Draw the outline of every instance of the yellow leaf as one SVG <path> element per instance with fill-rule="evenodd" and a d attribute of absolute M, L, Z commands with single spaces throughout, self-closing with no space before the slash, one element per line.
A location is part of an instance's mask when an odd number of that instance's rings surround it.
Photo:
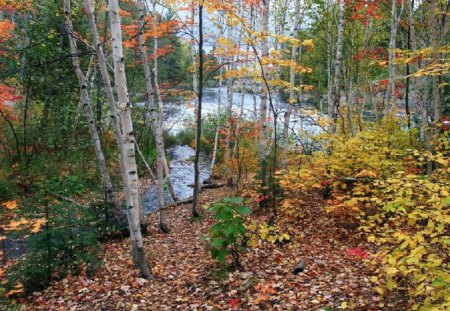
<path fill-rule="evenodd" d="M 391 276 L 396 274 L 398 271 L 398 269 L 394 267 L 387 267 L 385 270 L 387 274 L 387 275 Z"/>
<path fill-rule="evenodd" d="M 368 242 L 374 242 L 376 239 L 377 238 L 373 235 L 369 235 L 367 238 Z"/>
<path fill-rule="evenodd" d="M 256 247 L 258 244 L 256 240 L 254 239 L 250 239 L 247 243 L 248 246 L 251 247 Z"/>
<path fill-rule="evenodd" d="M 348 305 L 347 302 L 346 303 L 345 301 L 341 303 L 340 308 L 344 310 L 346 309 Z"/>

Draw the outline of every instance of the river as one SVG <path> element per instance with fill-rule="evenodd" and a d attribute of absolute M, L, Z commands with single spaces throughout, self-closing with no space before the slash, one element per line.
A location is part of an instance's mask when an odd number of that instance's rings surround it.
<path fill-rule="evenodd" d="M 170 162 L 171 177 L 171 181 L 175 191 L 179 199 L 183 199 L 192 196 L 193 192 L 193 188 L 188 185 L 193 185 L 194 179 L 194 170 L 193 159 L 195 154 L 195 150 L 189 146 L 174 146 L 168 150 Z M 165 128 L 174 134 L 191 125 L 194 118 L 195 108 L 193 101 L 184 105 L 176 104 L 166 104 Z M 294 112 L 291 118 L 291 133 L 305 131 L 311 133 L 317 133 L 321 131 L 320 127 L 316 125 L 316 121 L 320 116 L 310 108 L 302 110 L 302 115 Z M 257 115 L 254 108 L 259 109 L 260 101 L 259 95 L 247 93 L 233 92 L 233 111 L 240 113 L 241 102 L 243 107 L 243 117 L 249 119 L 255 119 Z M 213 115 L 217 113 L 217 109 L 220 93 L 222 101 L 222 108 L 225 108 L 226 102 L 226 87 L 217 88 L 206 88 L 203 93 L 202 110 L 202 114 L 205 116 L 209 114 Z M 156 185 L 152 185 L 141 197 L 142 204 L 146 213 L 150 213 L 158 210 Z M 206 154 L 201 154 L 199 165 L 201 182 L 209 177 L 209 169 L 211 164 L 211 160 Z M 279 116 L 279 124 L 282 124 L 284 113 L 287 107 L 287 103 L 277 100 L 274 104 L 276 111 Z M 172 202 L 169 192 L 165 189 L 165 202 L 168 203 Z M 304 144 L 308 140 L 304 136 L 299 135 L 303 141 L 298 143 Z"/>

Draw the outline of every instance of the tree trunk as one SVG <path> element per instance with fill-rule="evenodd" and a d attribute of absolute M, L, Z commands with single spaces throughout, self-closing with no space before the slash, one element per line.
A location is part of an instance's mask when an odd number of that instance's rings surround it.
<path fill-rule="evenodd" d="M 387 106 L 385 107 L 385 111 L 388 112 L 392 111 L 395 106 L 395 100 L 396 96 L 395 91 L 395 59 L 396 39 L 398 26 L 403 9 L 403 0 L 401 0 L 402 6 L 400 11 L 397 15 L 397 0 L 392 0 L 391 17 L 391 29 L 389 47 L 388 63 L 389 65 L 389 75 L 387 95 Z"/>
<path fill-rule="evenodd" d="M 282 169 L 286 169 L 287 165 L 287 156 L 289 144 L 288 138 L 289 138 L 288 132 L 289 132 L 290 119 L 292 112 L 292 105 L 296 104 L 295 87 L 295 68 L 291 66 L 289 71 L 290 76 L 289 97 L 287 110 L 284 116 L 283 135 L 283 146 L 282 144 L 283 153 L 281 167 Z M 296 0 L 295 11 L 293 35 L 294 39 L 299 39 L 299 35 L 300 13 L 300 0 Z M 297 51 L 300 47 L 295 43 L 293 43 L 291 49 L 291 61 L 295 62 L 297 57 Z"/>
<path fill-rule="evenodd" d="M 155 89 L 156 93 L 156 97 L 158 104 L 159 123 L 162 147 L 163 165 L 163 173 L 165 177 L 163 181 L 164 184 L 167 183 L 170 195 L 174 201 L 177 201 L 178 199 L 174 190 L 170 177 L 170 170 L 167 159 L 165 153 L 165 148 L 163 132 L 164 116 L 164 111 L 163 102 L 162 98 L 159 83 L 158 72 L 158 58 L 157 54 L 158 46 L 158 39 L 155 34 L 153 40 L 154 44 L 153 47 L 154 63 L 153 72 Z M 153 16 L 153 29 L 157 29 L 158 25 L 156 16 Z M 153 2 L 153 12 L 156 12 L 156 2 Z"/>
<path fill-rule="evenodd" d="M 196 146 L 195 158 L 194 163 L 194 186 L 192 208 L 192 216 L 196 217 L 200 216 L 198 209 L 198 196 L 200 189 L 200 177 L 199 160 L 201 147 L 201 143 L 202 107 L 203 85 L 203 68 L 204 64 L 203 55 L 203 5 L 199 4 L 199 23 L 198 27 L 199 31 L 199 65 L 198 86 L 197 99 L 198 97 L 197 116 Z"/>
<path fill-rule="evenodd" d="M 125 160 L 123 152 L 123 146 L 121 126 L 119 120 L 119 113 L 116 106 L 116 101 L 114 97 L 105 57 L 102 45 L 99 39 L 94 13 L 91 5 L 90 0 L 84 0 L 84 5 L 88 18 L 90 30 L 96 50 L 100 71 L 108 101 L 110 110 L 110 120 L 114 131 L 119 153 L 119 161 L 122 180 L 124 189 L 130 188 L 129 187 L 128 177 L 126 173 Z M 123 213 L 121 209 L 115 211 L 116 215 L 121 217 Z"/>
<path fill-rule="evenodd" d="M 221 90 L 223 78 L 223 68 L 221 65 L 219 72 L 219 84 L 218 99 L 217 116 L 216 120 L 217 124 L 215 134 L 213 151 L 211 164 L 210 171 L 210 175 L 214 174 L 213 173 L 213 170 L 216 162 L 218 146 L 219 142 L 220 124 L 220 114 L 222 99 L 222 92 Z"/>
<path fill-rule="evenodd" d="M 159 208 L 159 226 L 162 232 L 168 232 L 168 229 L 166 221 L 166 213 L 163 207 L 165 206 L 164 197 L 164 176 L 163 163 L 165 155 L 162 140 L 162 127 L 160 123 L 160 118 L 158 112 L 160 108 L 155 106 L 154 97 L 155 94 L 152 83 L 152 77 L 149 66 L 147 56 L 145 39 L 144 38 L 144 30 L 145 8 L 142 0 L 137 0 L 137 5 L 139 9 L 138 32 L 138 42 L 141 59 L 143 63 L 144 74 L 147 94 L 147 110 L 150 115 L 150 121 L 155 140 L 157 152 L 157 165 L 156 174 L 157 196 Z M 155 57 L 155 62 L 157 62 L 156 55 Z"/>
<path fill-rule="evenodd" d="M 95 121 L 92 109 L 90 96 L 88 92 L 87 83 L 86 79 L 80 65 L 80 62 L 78 56 L 77 45 L 72 33 L 74 32 L 71 17 L 71 11 L 70 0 L 64 0 L 64 9 L 65 25 L 68 32 L 68 36 L 72 58 L 72 64 L 78 80 L 80 89 L 80 95 L 82 103 L 86 116 L 90 134 L 93 144 L 100 174 L 105 191 L 107 202 L 113 203 L 115 207 L 114 210 L 119 212 L 120 208 L 120 204 L 113 188 L 106 161 L 102 148 Z"/>
<path fill-rule="evenodd" d="M 226 168 L 226 173 L 227 185 L 232 186 L 233 182 L 233 179 L 231 175 L 229 167 L 230 167 L 230 162 L 232 154 L 231 151 L 231 135 L 232 121 L 233 91 L 233 86 L 234 82 L 232 78 L 228 78 L 226 83 L 227 87 L 227 109 L 226 132 L 225 142 L 224 155 L 224 161 Z M 228 68 L 231 69 L 231 66 Z"/>
<path fill-rule="evenodd" d="M 332 133 L 336 132 L 336 125 L 339 107 L 340 97 L 340 90 L 339 92 L 341 66 L 343 55 L 342 57 L 343 45 L 343 36 L 345 17 L 344 19 L 345 7 L 345 1 L 339 1 L 339 10 L 338 33 L 338 37 L 337 41 L 334 71 L 334 82 L 331 93 L 331 98 L 330 102 L 332 107 L 329 107 L 329 114 L 332 120 L 332 124 L 331 131 Z"/>
<path fill-rule="evenodd" d="M 116 91 L 118 96 L 119 108 L 121 112 L 122 137 L 123 145 L 123 153 L 125 160 L 125 165 L 126 173 L 128 177 L 129 187 L 125 189 L 125 193 L 127 204 L 127 215 L 129 224 L 130 236 L 132 244 L 133 256 L 135 264 L 139 267 L 143 276 L 147 278 L 151 276 L 148 264 L 146 260 L 141 230 L 139 223 L 139 214 L 140 204 L 138 186 L 138 174 L 135 156 L 135 152 L 133 124 L 131 116 L 131 103 L 128 96 L 128 91 L 125 72 L 122 38 L 121 22 L 119 12 L 118 0 L 109 0 L 109 5 L 108 9 L 110 17 L 112 48 L 114 64 L 114 74 Z"/>
<path fill-rule="evenodd" d="M 259 177 L 263 186 L 266 184 L 267 166 L 267 102 L 268 90 L 266 85 L 262 85 L 261 90 L 261 96 L 259 120 L 260 135 L 259 140 L 259 150 L 258 154 L 260 161 L 260 170 Z M 262 58 L 267 58 L 269 54 L 268 32 L 269 28 L 269 0 L 262 0 L 262 33 L 263 37 L 262 41 L 261 54 Z M 263 66 L 261 73 L 263 76 L 263 81 L 265 78 L 265 71 Z"/>
<path fill-rule="evenodd" d="M 431 47 L 433 52 L 432 56 L 433 60 L 433 63 L 438 63 L 440 58 L 438 51 L 437 53 L 438 45 L 438 38 L 437 31 L 438 25 L 436 17 L 436 6 L 437 0 L 430 0 L 430 8 L 429 12 L 430 16 L 429 23 L 430 23 L 430 27 Z M 439 122 L 442 112 L 442 108 L 441 95 L 439 86 L 439 82 L 440 76 L 438 75 L 433 75 L 432 80 L 433 98 L 434 122 Z"/>

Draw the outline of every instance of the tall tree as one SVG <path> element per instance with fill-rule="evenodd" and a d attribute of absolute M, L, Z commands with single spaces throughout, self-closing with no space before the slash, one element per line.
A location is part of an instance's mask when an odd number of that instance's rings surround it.
<path fill-rule="evenodd" d="M 198 197 L 200 189 L 200 173 L 199 162 L 201 147 L 201 136 L 202 132 L 201 128 L 202 124 L 202 111 L 203 89 L 203 76 L 204 72 L 203 45 L 203 0 L 199 0 L 201 1 L 198 8 L 198 17 L 199 19 L 198 24 L 199 38 L 198 43 L 199 53 L 198 83 L 197 100 L 198 100 L 196 122 L 197 122 L 196 137 L 196 147 L 194 163 L 194 189 L 193 193 L 192 214 L 193 217 L 197 217 L 200 215 L 198 211 Z"/>
<path fill-rule="evenodd" d="M 259 125 L 260 129 L 259 146 L 259 151 L 258 153 L 261 165 L 260 170 L 260 178 L 263 185 L 266 183 L 267 165 L 268 144 L 267 133 L 267 114 L 268 109 L 267 100 L 269 90 L 267 88 L 267 83 L 263 83 L 261 87 L 261 94 L 260 96 L 261 100 L 260 104 Z M 261 28 L 262 36 L 261 57 L 262 59 L 266 58 L 267 59 L 269 55 L 269 44 L 268 40 L 269 30 L 269 10 L 270 0 L 262 0 L 262 21 Z M 263 66 L 261 72 L 264 81 L 266 81 L 266 71 Z"/>
<path fill-rule="evenodd" d="M 100 174 L 105 190 L 107 201 L 114 204 L 116 213 L 120 213 L 120 204 L 112 185 L 111 178 L 109 174 L 106 161 L 101 144 L 91 104 L 91 99 L 88 90 L 87 80 L 81 68 L 80 61 L 78 57 L 78 52 L 76 40 L 75 38 L 71 16 L 71 9 L 70 0 L 64 0 L 64 14 L 66 30 L 67 30 L 73 67 L 79 83 L 80 91 L 80 99 L 86 115 L 89 130 L 94 148 Z"/>
<path fill-rule="evenodd" d="M 139 215 L 140 203 L 138 185 L 139 181 L 135 156 L 135 143 L 133 125 L 131 113 L 131 103 L 128 94 L 128 90 L 125 72 L 124 56 L 123 51 L 121 23 L 118 0 L 110 0 L 108 9 L 110 17 L 112 52 L 113 52 L 115 87 L 117 93 L 119 106 L 122 132 L 123 149 L 122 151 L 125 158 L 125 169 L 128 180 L 129 187 L 125 187 L 125 194 L 127 206 L 126 210 L 128 219 L 133 256 L 134 262 L 139 268 L 143 276 L 148 278 L 151 276 L 148 264 L 146 260 L 142 235 L 139 220 Z"/>
<path fill-rule="evenodd" d="M 292 106 L 296 103 L 295 88 L 295 78 L 296 78 L 294 65 L 289 68 L 289 93 L 288 106 L 284 116 L 283 133 L 283 143 L 282 150 L 283 148 L 282 168 L 286 170 L 287 162 L 288 142 L 290 120 L 292 112 Z M 293 38 L 299 40 L 300 11 L 300 0 L 296 0 L 295 5 L 294 21 L 293 30 Z M 293 42 L 291 48 L 291 61 L 295 62 L 297 58 L 297 53 L 300 44 L 296 42 Z"/>
<path fill-rule="evenodd" d="M 332 120 L 332 132 L 336 132 L 336 124 L 339 110 L 340 96 L 340 81 L 341 67 L 343 55 L 343 41 L 344 33 L 345 11 L 345 0 L 339 0 L 339 16 L 337 30 L 338 35 L 337 40 L 335 59 L 334 66 L 334 78 L 329 101 L 328 104 L 328 113 Z"/>
<path fill-rule="evenodd" d="M 397 42 L 396 43 L 397 31 L 398 27 L 403 10 L 404 5 L 403 0 L 401 0 L 401 7 L 399 11 L 397 8 L 398 4 L 398 0 L 392 0 L 391 15 L 391 25 L 389 47 L 388 55 L 389 75 L 387 97 L 388 104 L 385 108 L 386 111 L 391 111 L 395 106 L 395 100 L 396 96 L 395 91 L 395 71 L 396 67 L 395 62 L 396 57 L 395 57 Z"/>
<path fill-rule="evenodd" d="M 146 48 L 146 44 L 144 36 L 145 22 L 146 12 L 144 2 L 141 0 L 137 0 L 137 6 L 139 10 L 138 31 L 138 44 L 144 71 L 147 99 L 147 110 L 150 115 L 150 125 L 154 134 L 157 152 L 156 166 L 157 166 L 156 172 L 157 196 L 159 208 L 159 227 L 164 232 L 168 232 L 168 227 L 166 221 L 166 216 L 164 196 L 164 161 L 165 155 L 163 143 L 162 128 L 160 117 L 158 112 L 161 108 L 156 106 L 154 99 L 155 92 L 153 86 L 152 75 L 150 69 Z M 155 64 L 157 63 L 157 59 L 155 59 Z M 158 94 L 158 101 L 160 97 Z M 154 20 L 157 17 L 153 17 Z M 155 75 L 155 81 L 157 78 Z"/>

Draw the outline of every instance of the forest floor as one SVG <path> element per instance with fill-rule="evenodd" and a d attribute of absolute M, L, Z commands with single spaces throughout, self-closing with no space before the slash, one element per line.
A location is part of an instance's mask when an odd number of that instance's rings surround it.
<path fill-rule="evenodd" d="M 168 235 L 160 233 L 157 227 L 158 214 L 148 215 L 149 235 L 144 239 L 147 255 L 155 276 L 153 280 L 142 279 L 133 265 L 130 256 L 130 245 L 128 239 L 107 242 L 102 247 L 103 265 L 91 279 L 83 275 L 66 277 L 43 292 L 35 293 L 21 309 L 26 310 L 219 310 L 338 310 L 346 308 L 360 310 L 405 310 L 405 298 L 395 297 L 389 301 L 381 301 L 370 280 L 371 274 L 364 261 L 349 250 L 357 248 L 371 251 L 362 238 L 357 237 L 357 229 L 350 227 L 345 228 L 334 218 L 325 212 L 322 199 L 312 195 L 306 202 L 305 214 L 298 219 L 279 224 L 280 228 L 286 228 L 291 237 L 291 242 L 283 244 L 260 243 L 241 255 L 242 269 L 233 271 L 213 261 L 206 247 L 205 235 L 214 219 L 207 212 L 201 221 L 190 221 L 190 204 L 167 209 L 167 218 L 171 231 Z M 204 190 L 200 199 L 200 204 L 213 203 L 226 196 L 234 196 L 229 188 Z M 306 264 L 304 272 L 294 275 L 291 270 L 302 258 Z M 256 212 L 249 217 L 265 222 L 269 219 L 268 212 Z"/>

